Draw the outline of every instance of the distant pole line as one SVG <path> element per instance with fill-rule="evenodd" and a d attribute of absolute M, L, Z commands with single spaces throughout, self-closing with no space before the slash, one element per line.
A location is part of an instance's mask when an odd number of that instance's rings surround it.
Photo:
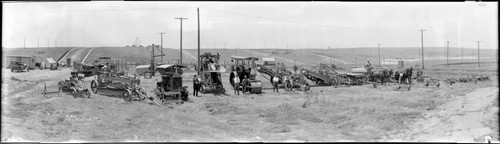
<path fill-rule="evenodd" d="M 379 66 L 381 66 L 380 52 L 380 44 L 378 44 L 378 52 L 379 62 Z"/>
<path fill-rule="evenodd" d="M 154 62 L 155 58 L 154 52 L 155 46 L 153 43 L 151 49 L 152 47 L 152 54 L 151 65 L 150 66 L 152 71 L 151 74 L 153 76 L 155 76 L 155 67 L 156 67 Z"/>
<path fill-rule="evenodd" d="M 422 52 L 422 55 L 421 53 L 422 58 L 421 61 L 422 65 L 422 69 L 425 69 L 424 64 L 424 53 L 423 38 L 423 33 L 425 30 L 426 29 L 423 29 L 419 30 L 421 33 L 421 38 L 422 50 L 421 48 Z"/>
<path fill-rule="evenodd" d="M 480 66 L 480 42 L 482 41 L 477 41 L 478 45 L 478 69 Z"/>
<path fill-rule="evenodd" d="M 183 20 L 187 20 L 189 18 L 178 17 L 173 19 L 179 19 L 180 21 L 180 57 L 179 64 L 183 65 L 182 64 L 182 22 Z"/>
<path fill-rule="evenodd" d="M 449 66 L 449 41 L 447 41 L 447 66 Z"/>
<path fill-rule="evenodd" d="M 462 61 L 463 63 L 464 59 L 463 50 L 463 45 L 461 48 Z"/>
<path fill-rule="evenodd" d="M 161 32 L 157 34 L 160 34 L 161 38 L 161 55 L 162 53 L 161 57 L 161 61 L 163 64 L 163 56 L 164 58 L 163 51 L 163 34 L 166 34 L 163 32 Z"/>
<path fill-rule="evenodd" d="M 199 10 L 199 6 L 197 9 L 197 15 L 198 31 L 198 46 L 197 44 L 198 52 L 198 56 L 197 61 L 198 59 L 197 63 L 198 61 L 197 66 L 197 72 L 199 76 L 200 74 L 200 63 L 201 65 L 200 60 L 200 23 Z"/>

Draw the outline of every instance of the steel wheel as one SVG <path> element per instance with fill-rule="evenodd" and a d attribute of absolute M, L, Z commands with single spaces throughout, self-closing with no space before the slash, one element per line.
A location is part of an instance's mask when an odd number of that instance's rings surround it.
<path fill-rule="evenodd" d="M 331 84 L 333 86 L 336 88 L 337 88 L 339 83 L 337 79 L 338 78 L 333 78 Z"/>
<path fill-rule="evenodd" d="M 205 86 L 201 86 L 200 88 L 200 92 L 203 94 L 206 94 L 206 90 Z"/>
<path fill-rule="evenodd" d="M 77 93 L 76 89 L 73 88 L 72 91 L 72 95 L 75 97 L 73 98 L 77 98 Z"/>
<path fill-rule="evenodd" d="M 124 90 L 122 94 L 122 96 L 126 102 L 130 102 L 132 98 L 132 94 L 130 90 Z"/>
<path fill-rule="evenodd" d="M 87 90 L 86 92 L 87 98 L 91 98 L 91 94 L 90 91 Z"/>
<path fill-rule="evenodd" d="M 91 86 L 92 93 L 93 92 L 95 93 L 93 94 L 97 94 L 98 88 L 97 90 L 97 85 L 98 85 L 97 81 L 93 80 L 92 79 Z"/>

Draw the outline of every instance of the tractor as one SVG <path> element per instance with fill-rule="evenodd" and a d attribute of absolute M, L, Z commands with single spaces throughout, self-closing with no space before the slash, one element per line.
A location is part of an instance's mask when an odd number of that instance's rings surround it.
<path fill-rule="evenodd" d="M 10 68 L 12 73 L 13 72 L 18 72 L 25 71 L 29 72 L 30 69 L 28 65 L 21 61 L 11 61 Z"/>
<path fill-rule="evenodd" d="M 208 92 L 218 92 L 225 93 L 225 90 L 222 84 L 221 73 L 226 71 L 225 70 L 219 63 L 220 56 L 217 52 L 217 56 L 207 52 L 200 56 L 201 62 L 202 62 L 200 71 L 200 75 L 201 83 L 200 92 L 204 94 Z"/>
<path fill-rule="evenodd" d="M 230 82 L 233 86 L 234 88 L 234 84 L 233 80 L 235 77 L 235 72 L 239 76 L 240 82 L 243 82 L 245 75 L 248 79 L 248 81 L 239 85 L 242 86 L 236 89 L 242 89 L 242 92 L 248 92 L 252 93 L 259 94 L 262 92 L 262 85 L 261 81 L 256 79 L 257 69 L 257 67 L 255 61 L 259 59 L 255 57 L 250 57 L 232 56 L 230 61 L 234 63 L 231 67 Z M 245 89 L 242 88 L 244 87 Z"/>
<path fill-rule="evenodd" d="M 75 72 L 71 72 L 71 76 L 69 80 L 62 80 L 58 82 L 59 92 L 67 91 L 69 90 L 74 97 L 75 98 L 77 98 L 77 96 L 84 94 L 89 98 L 91 97 L 91 94 L 88 88 L 83 88 L 83 82 L 82 80 L 84 76 L 80 74 L 80 75 Z"/>
<path fill-rule="evenodd" d="M 168 105 L 169 101 L 175 100 L 177 104 L 178 103 L 182 103 L 189 100 L 188 97 L 188 89 L 187 91 L 188 86 L 183 86 L 182 80 L 182 76 L 180 73 L 179 69 L 184 67 L 186 66 L 180 65 L 160 65 L 157 69 L 161 74 L 161 81 L 157 82 L 156 87 L 154 90 L 155 95 L 161 100 L 163 104 Z"/>

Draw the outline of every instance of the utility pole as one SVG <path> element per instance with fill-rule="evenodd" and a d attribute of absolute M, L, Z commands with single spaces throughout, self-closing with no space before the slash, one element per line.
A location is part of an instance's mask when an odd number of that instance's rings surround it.
<path fill-rule="evenodd" d="M 378 52 L 379 62 L 379 66 L 381 66 L 380 52 L 380 44 L 378 44 Z"/>
<path fill-rule="evenodd" d="M 423 33 L 425 30 L 426 29 L 422 29 L 418 31 L 422 32 L 421 33 L 421 37 L 422 51 L 422 55 L 421 53 L 422 58 L 421 63 L 422 61 L 422 69 L 424 69 L 424 54 L 423 39 Z"/>
<path fill-rule="evenodd" d="M 162 38 L 163 34 L 166 34 L 163 32 L 159 32 L 161 33 L 157 33 L 160 34 L 161 38 L 161 53 L 163 54 L 163 36 Z M 161 57 L 161 61 L 163 64 L 163 55 Z"/>
<path fill-rule="evenodd" d="M 449 41 L 447 41 L 447 66 L 449 66 Z"/>
<path fill-rule="evenodd" d="M 463 45 L 461 48 L 462 59 L 462 63 L 464 59 L 463 52 Z"/>
<path fill-rule="evenodd" d="M 478 45 L 478 67 L 480 67 L 480 42 L 482 41 L 477 41 Z"/>
<path fill-rule="evenodd" d="M 155 65 L 154 61 L 155 57 L 154 52 L 155 45 L 153 43 L 152 45 L 152 56 L 151 63 L 150 67 L 152 67 L 150 69 L 152 70 L 151 73 L 152 76 L 155 76 Z"/>
<path fill-rule="evenodd" d="M 180 21 L 180 59 L 179 64 L 183 65 L 182 64 L 182 22 L 183 20 L 187 20 L 188 18 L 179 17 L 177 18 L 173 18 L 175 19 L 179 19 Z M 198 12 L 199 14 L 199 11 Z"/>
<path fill-rule="evenodd" d="M 200 60 L 200 24 L 199 11 L 199 7 L 197 8 L 197 12 L 198 28 L 198 59 L 197 57 L 198 61 L 197 68 L 198 75 L 200 75 L 200 63 L 201 65 Z"/>

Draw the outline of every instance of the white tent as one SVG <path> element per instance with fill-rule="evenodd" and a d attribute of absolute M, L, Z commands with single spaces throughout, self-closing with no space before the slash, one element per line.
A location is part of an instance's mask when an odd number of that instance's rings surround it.
<path fill-rule="evenodd" d="M 46 58 L 46 59 L 43 65 L 44 65 L 45 68 L 56 67 L 57 67 L 57 62 L 52 58 Z"/>

